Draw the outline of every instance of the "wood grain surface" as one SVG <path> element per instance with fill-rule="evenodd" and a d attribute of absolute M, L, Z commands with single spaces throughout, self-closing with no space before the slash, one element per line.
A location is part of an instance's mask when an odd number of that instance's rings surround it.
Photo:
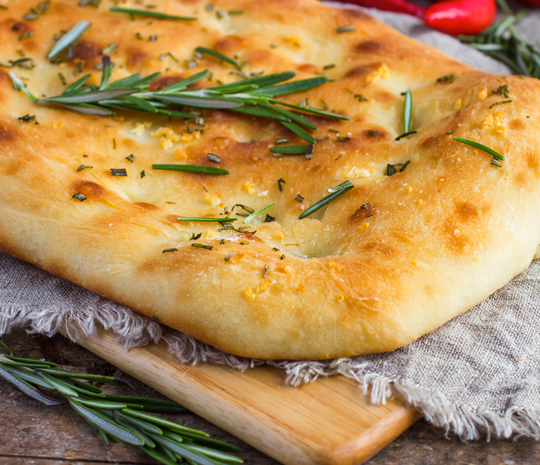
<path fill-rule="evenodd" d="M 414 409 L 396 401 L 388 401 L 385 405 L 373 406 L 352 380 L 339 376 L 323 378 L 296 388 L 285 385 L 284 371 L 266 366 L 257 367 L 243 373 L 226 366 L 202 363 L 195 366 L 183 364 L 172 357 L 164 345 L 152 344 L 127 351 L 114 341 L 117 336 L 111 332 L 100 329 L 97 336 L 81 338 L 78 343 L 131 375 L 243 440 L 286 465 L 352 465 L 363 462 L 376 453 L 418 420 L 420 416 Z"/>
<path fill-rule="evenodd" d="M 28 398 L 6 383 L 0 382 L 0 465 L 53 465 L 154 464 L 153 460 L 131 447 L 121 444 L 104 445 L 95 432 L 67 406 L 48 408 Z M 466 443 L 456 439 L 446 439 L 442 431 L 421 420 L 365 464 L 367 465 L 399 465 L 408 464 L 429 465 L 448 464 L 481 465 L 535 465 L 540 463 L 540 444 L 531 439 L 482 441 Z M 4 338 L 16 351 L 17 355 L 53 359 L 64 364 L 69 369 L 77 367 L 89 372 L 114 375 L 130 381 L 135 387 L 135 394 L 154 397 L 163 396 L 77 345 L 60 336 L 50 339 L 26 336 L 22 331 L 16 331 Z M 218 439 L 234 443 L 242 449 L 241 456 L 247 465 L 279 465 L 275 461 L 205 420 L 192 413 L 167 416 L 187 426 L 205 431 Z M 110 392 L 133 394 L 124 388 L 116 391 L 114 387 Z"/>

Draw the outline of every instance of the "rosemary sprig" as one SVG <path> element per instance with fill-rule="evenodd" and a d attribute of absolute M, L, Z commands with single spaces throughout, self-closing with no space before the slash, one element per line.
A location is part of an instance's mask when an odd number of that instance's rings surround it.
<path fill-rule="evenodd" d="M 49 406 L 57 406 L 68 402 L 71 408 L 87 421 L 96 430 L 107 445 L 111 439 L 140 447 L 142 451 L 164 464 L 171 465 L 183 460 L 190 464 L 207 465 L 244 463 L 240 458 L 229 453 L 241 452 L 236 446 L 211 438 L 207 434 L 144 412 L 144 411 L 174 413 L 186 412 L 185 408 L 175 402 L 168 400 L 140 397 L 103 394 L 100 388 L 79 380 L 116 384 L 121 381 L 112 377 L 77 373 L 57 369 L 57 365 L 49 361 L 14 357 L 13 352 L 1 339 L 0 344 L 8 350 L 9 355 L 0 354 L 0 377 L 13 385 L 30 397 Z M 43 394 L 40 389 L 45 389 L 66 399 L 62 400 Z"/>
<path fill-rule="evenodd" d="M 243 220 L 244 224 L 247 224 L 251 222 L 256 218 L 264 213 L 274 206 L 276 204 L 270 204 L 252 213 Z"/>
<path fill-rule="evenodd" d="M 68 31 L 65 35 L 60 38 L 50 50 L 47 56 L 48 59 L 52 59 L 62 51 L 74 42 L 91 24 L 86 21 L 80 21 Z"/>
<path fill-rule="evenodd" d="M 332 189 L 334 192 L 314 204 L 304 211 L 299 217 L 300 220 L 312 214 L 347 192 L 355 187 L 350 181 L 346 181 Z"/>
<path fill-rule="evenodd" d="M 329 80 L 325 76 L 284 83 L 294 77 L 296 73 L 288 72 L 256 77 L 237 82 L 201 89 L 188 89 L 188 86 L 208 76 L 210 71 L 205 70 L 161 90 L 148 91 L 150 84 L 162 74 L 157 73 L 144 77 L 137 74 L 110 83 L 112 65 L 108 57 L 103 57 L 103 68 L 100 86 L 88 83 L 91 75 L 84 76 L 66 88 L 61 95 L 37 99 L 26 88 L 23 82 L 11 71 L 10 75 L 16 89 L 22 91 L 30 100 L 39 105 L 57 105 L 70 110 L 86 114 L 101 116 L 115 115 L 115 110 L 123 110 L 193 119 L 198 116 L 183 109 L 196 108 L 231 110 L 259 117 L 272 118 L 311 144 L 315 144 L 316 140 L 305 128 L 316 131 L 318 127 L 306 119 L 298 112 L 339 119 L 348 120 L 345 116 L 291 104 L 280 101 L 276 97 L 304 91 L 320 86 Z M 287 110 L 283 106 L 294 109 L 295 112 Z"/>
<path fill-rule="evenodd" d="M 212 167 L 201 166 L 193 165 L 171 164 L 153 164 L 151 169 L 161 170 L 186 172 L 206 174 L 215 175 L 221 175 L 230 174 L 230 171 L 218 168 Z"/>
<path fill-rule="evenodd" d="M 497 159 L 502 160 L 504 160 L 504 157 L 494 150 L 480 143 L 466 139 L 457 137 L 454 137 L 453 140 L 459 142 L 466 144 L 484 151 L 491 155 Z"/>
<path fill-rule="evenodd" d="M 127 8 L 113 7 L 109 9 L 110 12 L 123 13 L 138 16 L 148 17 L 152 18 L 170 20 L 194 21 L 198 18 L 192 17 L 184 17 L 171 15 L 145 10 Z"/>
<path fill-rule="evenodd" d="M 512 12 L 505 0 L 496 0 L 506 16 L 475 36 L 459 36 L 459 40 L 471 46 L 485 54 L 501 62 L 509 67 L 517 74 L 540 79 L 540 51 L 532 44 L 524 39 L 520 33 L 516 30 L 516 25 L 528 12 L 525 8 L 515 13 Z"/>

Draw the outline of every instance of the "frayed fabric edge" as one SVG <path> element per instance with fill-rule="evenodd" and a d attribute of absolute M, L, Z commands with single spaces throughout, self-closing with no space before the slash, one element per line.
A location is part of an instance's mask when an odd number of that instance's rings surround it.
<path fill-rule="evenodd" d="M 340 374 L 355 381 L 365 395 L 369 395 L 371 403 L 376 405 L 385 404 L 388 399 L 396 397 L 413 406 L 423 415 L 427 422 L 445 430 L 445 436 L 454 435 L 464 440 L 484 439 L 489 442 L 492 437 L 507 438 L 528 437 L 540 441 L 540 411 L 532 409 L 512 408 L 503 413 L 479 409 L 473 409 L 467 406 L 452 404 L 442 393 L 424 388 L 410 381 L 389 377 L 368 371 L 369 363 L 350 359 L 337 359 L 328 363 L 320 362 L 280 362 L 272 364 L 287 371 L 287 384 L 297 386 L 314 381 L 320 376 L 331 376 Z"/>
<path fill-rule="evenodd" d="M 96 336 L 98 324 L 118 335 L 117 340 L 127 350 L 153 343 L 164 342 L 172 355 L 185 364 L 204 362 L 229 366 L 241 371 L 265 364 L 284 370 L 287 384 L 297 387 L 303 384 L 314 382 L 317 378 L 342 375 L 355 381 L 373 404 L 384 404 L 387 399 L 397 396 L 420 411 L 428 422 L 445 430 L 446 435 L 453 434 L 466 441 L 484 438 L 489 441 L 492 436 L 506 438 L 514 436 L 524 436 L 540 440 L 540 411 L 525 409 L 510 409 L 502 414 L 491 411 L 474 410 L 468 407 L 450 403 L 442 393 L 423 388 L 407 380 L 394 379 L 368 371 L 369 362 L 347 358 L 325 361 L 265 361 L 234 356 L 194 339 L 187 335 L 165 328 L 157 322 L 111 302 L 105 305 L 75 310 L 71 308 L 27 308 L 0 306 L 0 337 L 16 327 L 25 328 L 29 334 L 42 334 L 51 337 L 61 328 L 65 328 L 68 337 L 75 342 L 81 337 L 81 331 L 84 336 Z"/>

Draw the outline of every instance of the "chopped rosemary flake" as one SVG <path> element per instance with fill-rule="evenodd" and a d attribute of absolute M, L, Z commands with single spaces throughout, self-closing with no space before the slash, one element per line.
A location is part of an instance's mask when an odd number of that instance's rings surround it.
<path fill-rule="evenodd" d="M 202 233 L 198 233 L 196 236 L 193 232 L 192 235 L 190 239 L 191 240 L 197 240 L 202 237 Z"/>
<path fill-rule="evenodd" d="M 354 97 L 358 99 L 359 102 L 366 102 L 369 100 L 361 94 L 354 94 Z"/>
<path fill-rule="evenodd" d="M 203 118 L 199 117 L 198 116 L 195 120 L 195 124 L 201 126 L 205 126 L 205 120 Z"/>
<path fill-rule="evenodd" d="M 366 203 L 364 204 L 359 208 L 364 209 L 365 209 L 373 205 L 370 203 Z"/>
<path fill-rule="evenodd" d="M 507 100 L 509 97 L 509 86 L 510 85 L 506 84 L 504 85 L 492 90 L 492 93 L 501 95 L 505 97 Z"/>
<path fill-rule="evenodd" d="M 304 201 L 304 197 L 302 197 L 299 193 L 295 198 L 295 200 L 301 203 Z"/>
<path fill-rule="evenodd" d="M 235 253 L 230 253 L 223 259 L 226 261 L 228 261 L 235 256 Z"/>
<path fill-rule="evenodd" d="M 280 260 L 284 260 L 286 257 L 285 253 L 284 255 L 283 253 L 280 257 Z"/>
<path fill-rule="evenodd" d="M 27 114 L 21 117 L 18 117 L 18 120 L 27 123 L 34 122 L 34 124 L 39 124 L 36 120 L 36 115 L 31 115 Z"/>
<path fill-rule="evenodd" d="M 142 172 L 141 170 L 140 177 L 141 179 L 145 177 L 146 175 L 145 170 L 143 170 Z"/>
<path fill-rule="evenodd" d="M 513 101 L 509 99 L 507 100 L 505 100 L 493 103 L 489 108 L 491 109 L 492 108 L 495 106 L 503 104 L 511 103 Z"/>
<path fill-rule="evenodd" d="M 301 145 L 287 146 L 271 147 L 269 150 L 274 153 L 285 155 L 302 155 L 309 154 L 313 153 L 314 145 Z"/>
<path fill-rule="evenodd" d="M 337 141 L 340 142 L 346 142 L 351 140 L 351 137 L 341 136 L 337 136 Z"/>
<path fill-rule="evenodd" d="M 263 272 L 262 277 L 265 278 L 270 270 L 270 268 L 268 264 L 265 264 L 263 270 Z"/>
<path fill-rule="evenodd" d="M 368 132 L 369 136 L 373 137 L 377 135 L 378 135 L 378 131 L 376 130 L 371 130 Z"/>
<path fill-rule="evenodd" d="M 34 36 L 34 32 L 33 31 L 29 31 L 20 35 L 18 39 L 20 41 L 30 38 Z"/>
<path fill-rule="evenodd" d="M 167 54 L 171 59 L 177 63 L 180 61 L 170 52 L 167 52 Z"/>
<path fill-rule="evenodd" d="M 228 14 L 231 15 L 240 15 L 244 13 L 244 11 L 239 9 L 230 9 L 232 10 L 228 10 Z"/>
<path fill-rule="evenodd" d="M 148 40 L 151 41 L 157 41 L 158 39 L 157 35 L 150 35 Z"/>
<path fill-rule="evenodd" d="M 202 54 L 204 54 L 212 56 L 216 58 L 217 58 L 223 62 L 227 62 L 235 67 L 239 70 L 241 70 L 241 65 L 232 59 L 214 50 L 199 46 L 194 50 Z"/>
<path fill-rule="evenodd" d="M 329 139 L 329 137 L 327 136 L 322 136 L 317 138 L 316 139 L 317 143 L 318 142 Z"/>
<path fill-rule="evenodd" d="M 24 14 L 23 17 L 26 21 L 30 21 L 35 20 L 39 18 L 39 16 L 37 13 L 31 12 L 30 13 Z"/>
<path fill-rule="evenodd" d="M 454 137 L 453 140 L 459 142 L 469 145 L 484 151 L 488 153 L 494 157 L 500 160 L 504 160 L 504 157 L 492 149 L 480 143 L 476 142 L 470 140 L 457 137 Z"/>
<path fill-rule="evenodd" d="M 213 246 L 206 245 L 204 244 L 196 243 L 192 243 L 191 246 L 193 247 L 200 248 L 208 250 L 213 250 Z"/>
<path fill-rule="evenodd" d="M 47 58 L 49 59 L 53 58 L 69 46 L 82 35 L 82 34 L 91 24 L 86 21 L 80 21 L 55 43 L 48 53 Z"/>
<path fill-rule="evenodd" d="M 298 105 L 301 108 L 305 108 L 309 106 L 309 102 L 307 98 L 305 98 L 299 102 Z"/>
<path fill-rule="evenodd" d="M 335 130 L 335 129 L 330 128 L 329 127 L 328 132 L 330 132 L 338 134 L 339 132 L 339 130 Z"/>
<path fill-rule="evenodd" d="M 193 69 L 191 68 L 197 67 L 198 64 L 196 60 L 192 59 L 190 59 L 184 61 L 184 64 L 187 69 Z"/>
<path fill-rule="evenodd" d="M 454 82 L 457 78 L 457 76 L 453 74 L 449 74 L 441 77 L 437 79 L 437 82 L 442 83 L 448 83 L 450 84 Z"/>
<path fill-rule="evenodd" d="M 112 175 L 115 176 L 127 176 L 127 173 L 125 168 L 121 169 L 110 169 Z"/>
<path fill-rule="evenodd" d="M 410 160 L 402 164 L 397 164 L 393 165 L 388 163 L 384 173 L 387 176 L 391 176 L 397 173 L 399 173 L 403 172 L 410 163 Z"/>
<path fill-rule="evenodd" d="M 162 250 L 162 253 L 169 253 L 178 251 L 178 249 L 176 248 L 168 248 L 170 249 L 166 249 Z"/>
<path fill-rule="evenodd" d="M 62 73 L 58 73 L 58 76 L 62 84 L 62 85 L 66 86 L 67 84 L 66 78 L 65 77 Z"/>
<path fill-rule="evenodd" d="M 346 26 L 342 26 L 335 29 L 335 32 L 339 34 L 349 32 L 355 31 L 356 29 L 354 26 L 350 25 L 344 25 Z"/>
<path fill-rule="evenodd" d="M 200 222 L 214 222 L 221 223 L 232 222 L 237 221 L 237 218 L 228 218 L 230 217 L 222 218 L 218 218 L 198 217 L 181 217 L 176 219 L 179 221 Z"/>
<path fill-rule="evenodd" d="M 491 160 L 491 165 L 498 166 L 496 167 L 502 168 L 502 164 L 496 159 L 498 158 L 493 157 L 492 162 Z"/>
<path fill-rule="evenodd" d="M 92 169 L 93 167 L 94 166 L 86 165 L 80 165 L 77 170 L 77 172 L 84 171 L 82 170 L 88 169 Z"/>
<path fill-rule="evenodd" d="M 135 38 L 140 41 L 144 40 L 143 39 L 142 34 L 140 32 L 136 32 L 135 34 Z"/>
<path fill-rule="evenodd" d="M 250 214 L 254 213 L 255 211 L 254 209 L 248 206 L 240 204 L 236 204 L 232 207 L 231 212 L 235 210 L 233 209 L 238 206 L 249 213 Z"/>
<path fill-rule="evenodd" d="M 448 130 L 446 134 L 448 135 L 453 134 L 453 131 L 450 130 L 449 132 Z"/>
<path fill-rule="evenodd" d="M 176 171 L 196 173 L 215 175 L 225 175 L 231 173 L 227 170 L 218 168 L 202 166 L 191 165 L 173 164 L 153 164 L 151 169 L 159 170 Z"/>
<path fill-rule="evenodd" d="M 327 196 L 310 207 L 303 212 L 299 217 L 300 220 L 312 214 L 320 209 L 347 192 L 354 188 L 354 184 L 349 181 L 345 181 L 339 185 L 334 188 L 335 192 Z"/>
<path fill-rule="evenodd" d="M 275 142 L 277 145 L 284 144 L 288 143 L 289 142 L 288 139 L 284 138 L 280 138 L 282 139 L 276 139 Z"/>
<path fill-rule="evenodd" d="M 249 241 L 239 241 L 239 244 L 242 245 L 249 245 Z"/>
<path fill-rule="evenodd" d="M 405 95 L 404 112 L 404 120 L 403 133 L 407 133 L 411 131 L 412 108 L 413 101 L 412 103 L 412 92 L 409 90 L 407 90 Z"/>
<path fill-rule="evenodd" d="M 266 214 L 266 216 L 264 222 L 266 223 L 273 222 L 275 221 L 275 217 L 270 216 L 272 215 Z"/>
<path fill-rule="evenodd" d="M 132 15 L 148 17 L 159 19 L 171 20 L 194 21 L 198 19 L 194 17 L 184 17 L 165 14 L 151 11 L 135 9 L 126 8 L 113 7 L 109 9 L 110 12 L 121 13 L 126 13 Z"/>
<path fill-rule="evenodd" d="M 82 202 L 87 199 L 85 196 L 80 193 L 77 193 L 73 195 L 72 198 L 76 199 Z"/>
<path fill-rule="evenodd" d="M 286 184 L 286 181 L 282 178 L 280 178 L 277 182 L 279 191 L 282 192 L 283 190 L 283 184 Z"/>
<path fill-rule="evenodd" d="M 221 158 L 218 156 L 212 153 L 208 153 L 207 155 L 209 160 L 219 164 L 220 162 L 221 164 Z"/>
<path fill-rule="evenodd" d="M 409 131 L 395 138 L 396 141 L 400 141 L 399 140 L 413 134 L 415 134 L 418 132 L 416 131 Z"/>
<path fill-rule="evenodd" d="M 335 68 L 336 65 L 334 64 L 330 64 L 323 66 L 323 68 L 324 70 L 328 70 L 334 68 Z"/>
<path fill-rule="evenodd" d="M 135 156 L 132 154 L 124 158 L 127 160 L 132 163 L 135 161 Z"/>
<path fill-rule="evenodd" d="M 246 224 L 250 223 L 252 221 L 256 218 L 264 213 L 274 206 L 276 204 L 270 204 L 254 212 L 244 219 L 243 223 Z"/>

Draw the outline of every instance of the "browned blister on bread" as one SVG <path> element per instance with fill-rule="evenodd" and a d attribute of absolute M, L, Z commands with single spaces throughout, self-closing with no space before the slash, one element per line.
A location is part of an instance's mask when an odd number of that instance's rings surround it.
<path fill-rule="evenodd" d="M 331 8 L 310 0 L 217 0 L 212 11 L 205 1 L 154 1 L 156 12 L 197 17 L 197 21 L 167 21 L 109 12 L 110 2 L 102 1 L 98 9 L 71 1 L 52 1 L 49 10 L 30 22 L 23 18 L 36 1 L 10 2 L 8 10 L 0 10 L 0 62 L 6 66 L 23 56 L 33 59 L 30 66 L 0 67 L 0 249 L 230 353 L 265 359 L 325 359 L 392 350 L 404 346 L 477 304 L 529 265 L 540 242 L 540 81 L 492 74 L 473 69 L 404 36 L 357 10 Z M 279 98 L 294 104 L 302 102 L 347 116 L 348 121 L 306 115 L 318 128 L 312 156 L 274 156 L 268 149 L 284 138 L 289 145 L 306 143 L 276 121 L 227 111 L 204 111 L 204 126 L 177 118 L 121 111 L 115 116 L 89 116 L 52 106 L 36 105 L 14 89 L 7 72 L 14 71 L 36 96 L 59 94 L 84 73 L 93 73 L 92 83 L 99 84 L 102 52 L 112 43 L 113 81 L 134 74 L 164 73 L 151 87 L 157 90 L 207 68 L 212 76 L 194 85 L 203 87 L 242 80 L 234 67 L 207 56 L 193 58 L 196 46 L 207 47 L 243 63 L 243 74 L 294 71 L 298 80 L 325 74 L 331 81 L 314 89 Z M 93 24 L 78 40 L 71 60 L 53 65 L 46 58 L 55 34 L 68 30 L 82 19 Z M 231 171 L 227 176 L 155 170 L 151 165 L 176 163 L 217 167 Z M 306 218 L 298 216 L 347 179 L 356 187 Z M 228 214 L 237 219 L 234 231 L 218 223 L 180 222 L 178 217 L 223 217 Z M 275 203 L 268 212 L 276 221 L 265 222 L 265 213 L 240 230 L 245 212 L 237 203 L 256 210 Z M 415 133 L 395 141 L 404 131 L 404 95 L 412 90 L 412 127 Z M 504 156 L 498 167 L 487 152 L 453 140 L 454 136 L 478 142 Z M 220 158 L 220 164 L 208 158 L 209 152 Z M 125 176 L 114 175 L 113 170 L 125 170 Z"/>

